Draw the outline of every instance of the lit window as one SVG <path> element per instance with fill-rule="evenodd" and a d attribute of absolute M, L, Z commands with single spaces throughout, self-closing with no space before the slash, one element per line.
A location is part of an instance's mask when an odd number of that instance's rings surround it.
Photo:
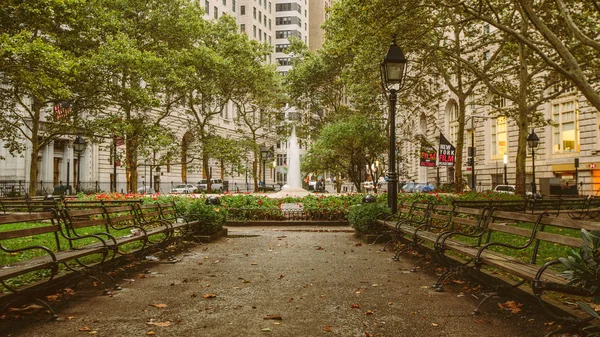
<path fill-rule="evenodd" d="M 578 114 L 577 102 L 575 101 L 563 102 L 565 103 L 554 104 L 552 107 L 552 119 L 555 124 L 553 128 L 553 152 L 557 153 L 564 152 L 579 152 L 580 150 Z"/>
<path fill-rule="evenodd" d="M 508 153 L 507 148 L 508 144 L 507 131 L 507 121 L 506 117 L 499 117 L 494 121 L 492 122 L 491 129 L 491 159 L 501 158 L 506 153 Z"/>

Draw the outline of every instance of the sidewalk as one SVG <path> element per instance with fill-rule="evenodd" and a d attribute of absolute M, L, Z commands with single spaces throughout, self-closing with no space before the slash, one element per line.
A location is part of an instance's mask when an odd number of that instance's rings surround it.
<path fill-rule="evenodd" d="M 383 336 L 544 336 L 548 330 L 557 328 L 544 325 L 550 320 L 534 313 L 538 308 L 525 306 L 516 315 L 497 306 L 511 299 L 493 299 L 483 306 L 481 316 L 471 316 L 480 293 L 471 290 L 467 283 L 454 283 L 442 293 L 434 292 L 428 287 L 436 281 L 432 271 L 409 273 L 415 259 L 404 257 L 399 262 L 391 261 L 392 252 L 380 252 L 381 245 L 365 245 L 346 232 L 319 232 L 325 228 L 313 228 L 309 231 L 300 231 L 296 228 L 230 227 L 229 237 L 210 244 L 192 246 L 190 251 L 179 255 L 181 262 L 174 264 L 148 263 L 150 274 L 120 275 L 123 291 L 114 292 L 113 297 L 101 296 L 99 289 L 93 289 L 92 297 L 83 297 L 84 291 L 61 303 L 57 312 L 62 321 L 48 322 L 48 316 L 28 317 L 22 321 L 0 321 L 0 336 L 83 336 L 91 333 L 97 336 Z"/>

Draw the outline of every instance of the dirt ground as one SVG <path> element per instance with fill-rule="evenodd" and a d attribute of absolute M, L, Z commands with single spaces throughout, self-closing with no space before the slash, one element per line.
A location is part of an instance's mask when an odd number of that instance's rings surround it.
<path fill-rule="evenodd" d="M 382 245 L 363 244 L 347 231 L 321 232 L 314 228 L 303 231 L 287 228 L 236 227 L 229 230 L 229 237 L 205 245 L 195 244 L 178 255 L 179 263 L 146 262 L 142 269 L 149 268 L 145 274 L 141 270 L 118 276 L 124 290 L 114 291 L 112 296 L 102 296 L 99 289 L 88 286 L 54 302 L 60 319 L 50 322 L 47 315 L 27 315 L 19 320 L 0 320 L 0 336 L 333 336 L 499 336 L 543 336 L 557 327 L 551 320 L 539 314 L 536 306 L 523 305 L 513 298 L 495 298 L 484 305 L 479 316 L 471 314 L 482 295 L 476 286 L 460 280 L 447 285 L 445 292 L 434 292 L 430 286 L 435 282 L 434 266 L 425 266 L 421 272 L 410 273 L 415 258 L 403 256 L 400 261 L 393 261 L 391 252 L 380 252 Z"/>

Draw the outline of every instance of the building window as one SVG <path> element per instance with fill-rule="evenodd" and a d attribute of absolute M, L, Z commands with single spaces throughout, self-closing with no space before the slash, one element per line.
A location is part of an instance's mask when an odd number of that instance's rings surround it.
<path fill-rule="evenodd" d="M 259 23 L 262 23 L 262 16 L 263 18 L 262 12 L 259 11 L 258 17 Z"/>
<path fill-rule="evenodd" d="M 236 11 L 236 0 L 232 0 L 232 12 L 235 13 Z"/>
<path fill-rule="evenodd" d="M 253 7 L 253 15 L 254 19 L 256 19 L 257 13 L 256 7 Z"/>
<path fill-rule="evenodd" d="M 267 25 L 267 18 L 265 14 L 263 17 L 263 23 L 266 28 Z"/>
<path fill-rule="evenodd" d="M 240 15 L 245 15 L 246 13 L 246 6 L 240 6 Z"/>
<path fill-rule="evenodd" d="M 258 36 L 260 41 L 262 41 L 262 31 L 260 28 L 258 31 Z"/>
<path fill-rule="evenodd" d="M 210 4 L 208 0 L 206 0 L 205 3 L 205 9 L 206 15 L 209 15 Z"/>
<path fill-rule="evenodd" d="M 578 107 L 576 101 L 566 102 L 552 105 L 552 119 L 555 124 L 553 127 L 553 153 L 574 152 L 580 152 Z"/>
<path fill-rule="evenodd" d="M 491 58 L 491 52 L 489 50 L 485 50 L 487 51 L 484 51 L 483 58 L 484 58 L 484 62 L 488 62 Z"/>
<path fill-rule="evenodd" d="M 253 27 L 253 37 L 256 38 L 256 34 L 257 32 L 256 31 L 257 29 L 255 25 Z"/>
<path fill-rule="evenodd" d="M 226 0 L 222 0 L 223 7 L 224 6 L 226 6 L 227 5 Z"/>
<path fill-rule="evenodd" d="M 277 61 L 280 66 L 286 66 L 291 65 L 290 60 L 290 58 L 277 58 Z"/>
<path fill-rule="evenodd" d="M 289 47 L 289 44 L 276 44 L 276 52 L 283 52 L 285 53 Z"/>
<path fill-rule="evenodd" d="M 292 36 L 296 36 L 300 38 L 301 38 L 301 36 L 300 32 L 296 31 L 288 30 L 285 30 L 281 31 L 276 31 L 276 38 L 287 38 Z"/>
<path fill-rule="evenodd" d="M 246 34 L 246 29 L 245 24 L 241 24 L 240 27 L 240 33 L 242 33 Z"/>
<path fill-rule="evenodd" d="M 494 121 L 492 122 L 491 131 L 491 159 L 495 159 L 502 158 L 505 153 L 508 153 L 508 144 L 507 125 L 507 121 L 506 117 L 499 117 Z"/>
<path fill-rule="evenodd" d="M 269 2 L 268 12 L 271 13 L 271 2 Z"/>
<path fill-rule="evenodd" d="M 214 18 L 217 19 L 218 19 L 218 8 L 215 6 L 213 10 L 214 10 Z"/>
<path fill-rule="evenodd" d="M 449 140 L 452 144 L 456 144 L 456 142 L 458 138 L 458 107 L 456 104 L 452 104 L 448 112 L 449 130 L 449 135 L 450 139 Z"/>
<path fill-rule="evenodd" d="M 272 28 L 272 21 L 270 18 L 268 21 L 268 27 L 270 31 Z"/>

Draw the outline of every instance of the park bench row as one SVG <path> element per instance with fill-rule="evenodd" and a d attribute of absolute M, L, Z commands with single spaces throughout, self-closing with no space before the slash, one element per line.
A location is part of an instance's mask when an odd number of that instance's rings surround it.
<path fill-rule="evenodd" d="M 456 200 L 452 203 L 459 207 L 481 208 L 484 207 L 493 207 L 498 210 L 539 214 L 545 212 L 553 216 L 567 215 L 573 219 L 594 219 L 600 216 L 600 197 L 588 196 L 590 197 L 562 198 L 552 198 L 546 199 L 528 198 L 520 200 Z"/>
<path fill-rule="evenodd" d="M 9 214 L 0 217 L 0 283 L 4 289 L 0 298 L 2 312 L 18 304 L 38 303 L 48 308 L 55 318 L 54 310 L 43 298 L 49 287 L 56 287 L 54 280 L 61 275 L 61 285 L 68 281 L 77 283 L 86 277 L 95 278 L 100 284 L 100 278 L 112 282 L 115 289 L 119 289 L 118 285 L 107 272 L 123 261 L 118 257 L 135 258 L 142 258 L 150 252 L 161 250 L 168 253 L 167 247 L 192 233 L 196 223 L 183 220 L 179 215 L 174 202 L 164 203 L 142 204 L 138 203 L 128 204 L 123 202 L 119 205 L 106 206 L 90 203 L 79 204 L 64 208 L 32 213 Z M 39 280 L 26 286 L 19 286 L 25 278 Z"/>
<path fill-rule="evenodd" d="M 593 230 L 600 230 L 600 223 L 596 222 L 550 216 L 548 213 L 534 214 L 507 211 L 495 209 L 492 204 L 478 209 L 465 207 L 416 203 L 403 203 L 399 209 L 399 218 L 386 220 L 381 223 L 395 236 L 396 242 L 409 242 L 399 246 L 394 259 L 398 258 L 401 253 L 410 250 L 420 251 L 424 256 L 429 252 L 433 251 L 436 258 L 447 266 L 447 271 L 440 275 L 433 287 L 438 291 L 443 291 L 443 285 L 452 277 L 471 272 L 477 274 L 486 270 L 500 270 L 513 276 L 517 281 L 508 287 L 518 287 L 528 282 L 542 307 L 553 317 L 567 321 L 580 321 L 555 315 L 542 298 L 544 292 L 557 291 L 567 294 L 589 297 L 598 296 L 600 290 L 591 293 L 583 289 L 571 286 L 568 280 L 560 276 L 558 272 L 550 269 L 550 266 L 559 264 L 556 259 L 560 256 L 553 256 L 551 261 L 538 261 L 539 254 L 545 250 L 555 251 L 556 247 L 566 247 L 561 255 L 566 254 L 566 250 L 580 247 L 583 242 L 579 235 L 580 229 Z M 479 308 L 492 294 L 488 294 L 474 311 L 477 312 Z M 496 290 L 507 288 L 496 285 Z"/>
<path fill-rule="evenodd" d="M 0 198 L 0 214 L 29 213 L 49 211 L 55 209 L 59 209 L 67 207 L 72 208 L 87 208 L 95 206 L 110 206 L 128 204 L 140 204 L 144 201 L 141 199 L 105 200 L 81 200 L 69 198 L 63 198 L 50 196 L 42 197 L 32 197 L 26 196 L 24 197 Z"/>

